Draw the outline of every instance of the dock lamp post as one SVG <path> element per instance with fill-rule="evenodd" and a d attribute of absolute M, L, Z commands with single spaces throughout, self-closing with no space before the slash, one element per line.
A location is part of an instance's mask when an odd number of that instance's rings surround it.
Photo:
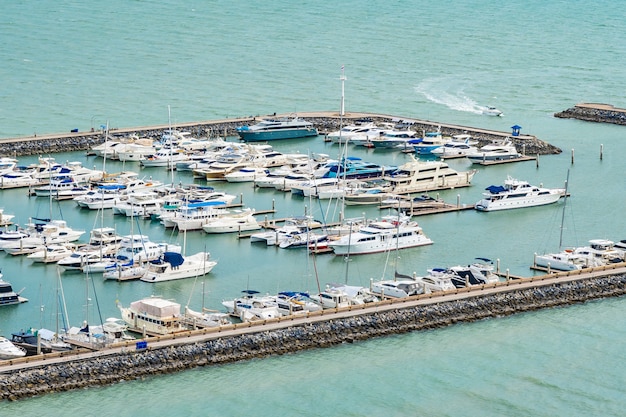
<path fill-rule="evenodd" d="M 95 123 L 95 119 L 98 117 L 103 117 L 100 115 L 94 115 L 91 117 L 91 121 L 90 126 L 92 132 L 94 131 Z"/>

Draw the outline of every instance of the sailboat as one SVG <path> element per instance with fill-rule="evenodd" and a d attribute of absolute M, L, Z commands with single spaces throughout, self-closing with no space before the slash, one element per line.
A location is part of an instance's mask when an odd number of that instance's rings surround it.
<path fill-rule="evenodd" d="M 614 249 L 612 241 L 601 239 L 589 240 L 589 246 L 562 249 L 563 245 L 563 236 L 566 202 L 567 202 L 569 181 L 569 169 L 568 172 L 565 187 L 564 199 L 560 230 L 559 248 L 559 252 L 540 255 L 535 254 L 534 258 L 534 262 L 531 268 L 550 271 L 552 270 L 563 271 L 570 271 L 599 266 L 612 262 L 616 262 L 623 261 L 624 252 Z"/>
<path fill-rule="evenodd" d="M 193 292 L 191 292 L 187 304 L 184 309 L 184 316 L 187 320 L 189 325 L 194 328 L 218 327 L 219 326 L 231 324 L 231 321 L 227 318 L 230 316 L 226 313 L 220 312 L 213 310 L 206 309 L 204 305 L 204 282 L 202 282 L 202 307 L 201 311 L 192 310 L 189 306 Z"/>

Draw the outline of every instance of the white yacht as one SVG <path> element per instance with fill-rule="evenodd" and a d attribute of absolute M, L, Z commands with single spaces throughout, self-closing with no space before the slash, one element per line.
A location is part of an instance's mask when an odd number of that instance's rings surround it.
<path fill-rule="evenodd" d="M 426 132 L 422 138 L 414 143 L 413 146 L 415 153 L 419 155 L 430 155 L 432 151 L 439 148 L 443 146 L 447 143 L 453 139 L 450 137 L 444 137 L 439 129 L 437 131 L 431 132 Z"/>
<path fill-rule="evenodd" d="M 28 187 L 40 184 L 40 180 L 34 177 L 31 172 L 12 172 L 0 175 L 0 189 L 18 188 L 23 187 Z"/>
<path fill-rule="evenodd" d="M 446 275 L 433 274 L 435 275 L 420 276 L 416 277 L 416 281 L 422 285 L 424 289 L 424 293 L 428 294 L 428 293 L 445 291 L 454 290 L 456 287 L 452 282 L 451 278 Z"/>
<path fill-rule="evenodd" d="M 318 294 L 311 294 L 310 298 L 317 303 L 324 309 L 348 307 L 355 304 L 352 300 L 351 296 L 342 289 L 341 288 L 333 287 L 327 285 L 325 289 Z"/>
<path fill-rule="evenodd" d="M 214 311 L 195 311 L 186 306 L 184 312 L 185 321 L 189 323 L 194 328 L 209 328 L 222 326 L 232 324 L 228 317 L 228 314 Z"/>
<path fill-rule="evenodd" d="M 405 218 L 400 218 L 389 216 L 380 221 L 374 221 L 363 227 L 357 231 L 341 237 L 337 240 L 332 241 L 327 245 L 334 250 L 335 255 L 353 255 L 375 253 L 388 251 L 396 249 L 402 249 L 433 244 L 432 240 L 426 236 L 416 222 L 412 222 Z"/>
<path fill-rule="evenodd" d="M 308 216 L 298 216 L 285 219 L 284 225 L 283 226 L 266 231 L 254 233 L 250 236 L 250 242 L 253 243 L 259 242 L 264 243 L 269 246 L 272 245 L 278 245 L 285 239 L 294 234 L 304 233 L 314 228 L 321 227 L 321 223 Z"/>
<path fill-rule="evenodd" d="M 143 139 L 138 139 L 131 143 L 125 144 L 116 148 L 117 159 L 121 161 L 140 161 L 157 152 L 152 139 L 142 138 Z"/>
<path fill-rule="evenodd" d="M 456 288 L 462 288 L 473 285 L 493 284 L 499 282 L 500 278 L 494 271 L 494 267 L 492 261 L 486 258 L 476 258 L 475 262 L 468 265 L 459 265 L 443 268 L 433 268 L 428 270 L 430 276 L 436 277 L 440 276 L 444 276 L 448 278 Z"/>
<path fill-rule="evenodd" d="M 273 182 L 274 188 L 279 191 L 290 192 L 292 187 L 302 183 L 310 181 L 313 177 L 313 173 L 298 173 L 294 172 L 287 175 L 281 179 Z"/>
<path fill-rule="evenodd" d="M 7 226 L 12 224 L 15 217 L 15 215 L 5 213 L 3 208 L 0 208 L 0 227 L 3 226 Z"/>
<path fill-rule="evenodd" d="M 141 166 L 146 167 L 166 167 L 172 170 L 177 162 L 187 160 L 188 158 L 187 152 L 181 148 L 167 148 L 162 148 L 158 151 L 152 155 L 144 157 L 140 162 Z"/>
<path fill-rule="evenodd" d="M 243 167 L 238 170 L 229 173 L 224 175 L 227 182 L 254 182 L 256 178 L 265 176 L 269 174 L 269 169 L 262 167 L 253 167 Z"/>
<path fill-rule="evenodd" d="M 327 233 L 319 233 L 308 230 L 301 232 L 294 232 L 286 234 L 278 244 L 281 249 L 287 249 L 308 248 L 312 246 L 318 246 L 327 241 L 328 237 Z"/>
<path fill-rule="evenodd" d="M 562 188 L 546 188 L 534 186 L 525 181 L 515 179 L 508 176 L 503 185 L 492 185 L 486 188 L 488 192 L 483 194 L 483 198 L 475 204 L 476 210 L 483 211 L 494 211 L 544 205 L 557 202 L 560 198 L 565 196 L 566 189 Z"/>
<path fill-rule="evenodd" d="M 326 135 L 327 140 L 337 144 L 343 144 L 357 138 L 366 140 L 379 135 L 380 133 L 380 129 L 375 123 L 364 123 L 362 124 L 351 124 L 343 127 L 339 130 L 331 132 Z"/>
<path fill-rule="evenodd" d="M 103 279 L 108 280 L 124 281 L 137 280 L 143 277 L 147 272 L 147 267 L 145 263 L 136 263 L 132 260 L 126 263 L 120 263 L 116 262 L 106 267 L 103 273 Z"/>
<path fill-rule="evenodd" d="M 370 290 L 374 293 L 384 298 L 403 298 L 424 293 L 424 286 L 416 280 L 406 276 L 405 278 L 371 281 L 370 286 Z"/>
<path fill-rule="evenodd" d="M 181 206 L 175 210 L 165 214 L 161 213 L 161 223 L 167 228 L 176 228 L 180 231 L 198 230 L 202 229 L 202 225 L 213 219 L 220 217 L 230 212 L 223 207 L 224 203 L 217 201 L 203 201 L 205 202 L 192 203 Z"/>
<path fill-rule="evenodd" d="M 4 337 L 0 335 L 0 360 L 10 360 L 15 359 L 26 356 L 26 350 L 22 347 L 14 345 L 11 341 Z"/>
<path fill-rule="evenodd" d="M 243 295 L 232 300 L 226 300 L 221 303 L 226 309 L 229 314 L 244 321 L 251 321 L 271 319 L 280 317 L 280 312 L 277 305 L 271 296 L 261 296 L 258 291 L 252 290 L 243 290 Z"/>
<path fill-rule="evenodd" d="M 301 314 L 305 314 L 308 312 L 318 311 L 322 309 L 320 305 L 312 301 L 308 293 L 296 292 L 281 292 L 275 296 L 271 296 L 271 298 L 278 308 L 280 314 L 284 316 Z"/>
<path fill-rule="evenodd" d="M 479 142 L 475 140 L 468 134 L 460 134 L 452 137 L 452 140 L 446 143 L 442 146 L 434 149 L 431 152 L 432 154 L 443 158 L 464 157 L 471 153 L 476 153 L 478 149 L 476 146 Z"/>
<path fill-rule="evenodd" d="M 161 258 L 157 261 L 153 261 L 148 264 L 148 270 L 140 279 L 143 281 L 152 283 L 202 276 L 208 274 L 218 262 L 210 260 L 210 254 L 207 252 L 201 252 L 188 256 L 184 256 L 177 252 L 165 252 Z"/>
<path fill-rule="evenodd" d="M 516 149 L 515 145 L 508 139 L 503 141 L 495 141 L 480 148 L 473 152 L 466 155 L 469 160 L 476 164 L 494 161 L 512 160 L 521 158 L 522 156 Z"/>
<path fill-rule="evenodd" d="M 18 292 L 14 292 L 12 285 L 8 282 L 3 280 L 3 276 L 0 271 L 0 306 L 18 304 L 23 303 L 29 300 L 20 295 L 23 289 Z"/>
<path fill-rule="evenodd" d="M 31 260 L 38 263 L 55 263 L 64 258 L 69 256 L 74 252 L 73 247 L 69 247 L 68 245 L 54 244 L 50 245 L 44 245 L 41 249 L 27 255 L 27 259 Z"/>
<path fill-rule="evenodd" d="M 54 197 L 58 198 L 65 197 L 74 197 L 85 194 L 90 190 L 85 187 L 81 187 L 71 174 L 55 174 L 50 180 L 48 184 L 47 184 L 32 188 L 37 197 Z"/>
<path fill-rule="evenodd" d="M 128 195 L 127 198 L 117 198 L 112 206 L 114 214 L 121 214 L 130 217 L 149 217 L 153 214 L 160 212 L 160 209 L 164 203 L 164 198 L 152 191 L 147 191 L 143 192 L 138 192 Z"/>
<path fill-rule="evenodd" d="M 297 195 L 307 197 L 317 197 L 320 191 L 330 189 L 336 188 L 341 180 L 338 178 L 315 178 L 311 180 L 291 185 L 291 191 L 292 195 Z"/>
<path fill-rule="evenodd" d="M 87 266 L 105 262 L 108 263 L 114 263 L 114 258 L 106 251 L 94 248 L 90 249 L 81 248 L 80 250 L 74 251 L 69 255 L 57 261 L 57 264 L 61 272 L 69 272 L 73 271 L 82 272 Z M 90 272 L 93 272 L 90 268 Z"/>
<path fill-rule="evenodd" d="M 477 170 L 473 169 L 468 171 L 460 172 L 450 168 L 448 164 L 442 161 L 422 161 L 416 160 L 411 154 L 411 161 L 402 165 L 396 170 L 384 176 L 382 179 L 390 185 L 390 192 L 394 194 L 400 194 L 419 193 L 444 189 L 450 189 L 469 186 Z"/>
<path fill-rule="evenodd" d="M 257 230 L 261 228 L 261 226 L 254 216 L 254 210 L 250 209 L 246 209 L 242 210 L 234 210 L 227 214 L 214 218 L 208 220 L 202 224 L 202 228 L 205 232 L 210 234 L 215 233 L 222 233 L 239 232 Z"/>
<path fill-rule="evenodd" d="M 369 142 L 374 148 L 389 149 L 409 149 L 413 147 L 408 142 L 416 138 L 417 133 L 415 131 L 405 130 L 387 130 L 389 131 L 384 131 L 378 136 L 371 138 Z"/>
<path fill-rule="evenodd" d="M 14 158 L 4 157 L 0 157 L 0 175 L 6 174 L 7 173 L 11 173 L 17 170 L 17 166 L 18 160 Z"/>
<path fill-rule="evenodd" d="M 218 181 L 225 180 L 225 175 L 242 168 L 251 166 L 252 164 L 250 155 L 246 153 L 237 154 L 231 153 L 225 154 L 218 157 L 218 159 L 210 163 L 206 166 L 193 169 L 193 174 L 194 178 L 204 179 L 208 181 Z"/>
<path fill-rule="evenodd" d="M 151 334 L 164 335 L 186 330 L 181 321 L 181 306 L 176 302 L 157 297 L 148 297 L 131 303 L 129 307 L 125 307 L 118 305 L 124 322 L 128 325 L 128 329 L 135 332 Z"/>

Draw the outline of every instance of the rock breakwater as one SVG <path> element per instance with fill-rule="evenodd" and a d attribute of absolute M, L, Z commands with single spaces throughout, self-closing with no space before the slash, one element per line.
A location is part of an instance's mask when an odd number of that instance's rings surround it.
<path fill-rule="evenodd" d="M 618 274 L 524 289 L 515 289 L 501 293 L 468 297 L 460 300 L 439 302 L 427 305 L 380 312 L 374 312 L 269 331 L 263 331 L 216 339 L 203 342 L 128 352 L 113 356 L 94 357 L 87 360 L 68 361 L 61 364 L 51 364 L 0 375 L 0 390 L 3 400 L 14 400 L 49 393 L 114 383 L 213 364 L 220 364 L 294 352 L 308 349 L 332 346 L 380 336 L 444 327 L 459 322 L 467 322 L 509 315 L 522 312 L 572 304 L 600 298 L 626 295 L 626 275 Z"/>
<path fill-rule="evenodd" d="M 616 108 L 611 105 L 590 103 L 582 103 L 561 112 L 555 113 L 554 117 L 561 118 L 569 118 L 600 123 L 608 123 L 622 125 L 626 125 L 626 109 L 622 109 Z"/>

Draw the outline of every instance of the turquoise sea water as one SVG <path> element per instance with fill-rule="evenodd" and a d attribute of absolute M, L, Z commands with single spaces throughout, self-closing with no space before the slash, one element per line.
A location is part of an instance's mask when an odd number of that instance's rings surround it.
<path fill-rule="evenodd" d="M 471 188 L 442 192 L 446 200 L 473 204 L 486 186 L 499 183 L 508 175 L 554 187 L 563 185 L 569 169 L 571 197 L 566 210 L 565 244 L 583 244 L 591 238 L 625 239 L 624 197 L 626 189 L 624 127 L 555 119 L 552 114 L 582 101 L 609 103 L 624 108 L 626 36 L 621 29 L 626 13 L 612 2 L 596 2 L 592 12 L 586 2 L 456 1 L 438 4 L 417 1 L 327 2 L 250 1 L 246 2 L 111 1 L 95 6 L 85 2 L 44 0 L 34 3 L 12 2 L 4 6 L 0 26 L 1 46 L 0 138 L 96 128 L 107 122 L 114 127 L 167 123 L 169 104 L 174 122 L 224 118 L 244 115 L 339 109 L 341 65 L 346 66 L 346 110 L 374 112 L 508 131 L 513 124 L 563 149 L 564 153 L 529 162 L 480 169 Z M 624 299 L 610 300 L 357 343 L 346 346 L 193 371 L 110 386 L 0 404 L 2 415 L 65 415 L 70 408 L 84 415 L 246 415 L 622 415 L 626 403 L 623 383 Z M 246 287 L 271 292 L 287 289 L 316 289 L 316 271 L 322 282 L 347 280 L 360 285 L 389 272 L 387 255 L 352 258 L 348 271 L 342 258 L 318 257 L 316 261 L 300 252 L 258 247 L 232 237 L 188 233 L 188 252 L 208 249 L 220 263 L 204 281 L 185 280 L 159 284 L 102 282 L 96 278 L 89 303 L 85 302 L 88 283 L 81 275 L 62 277 L 71 324 L 78 325 L 88 315 L 117 316 L 116 299 L 125 304 L 152 293 L 176 299 L 182 304 L 216 306 Z M 497 259 L 514 274 L 528 275 L 533 253 L 557 250 L 562 204 L 501 213 L 462 212 L 417 219 L 435 245 L 401 252 L 400 269 L 421 273 L 432 267 L 468 262 L 478 255 Z M 31 302 L 0 310 L 0 334 L 31 326 L 54 326 L 55 268 L 31 265 L 30 260 L 0 256 L 3 275 Z M 261 210 L 276 204 L 278 217 L 303 213 L 305 206 L 317 219 L 338 209 L 240 184 L 223 187 L 244 197 L 246 204 Z M 45 217 L 51 211 L 48 202 L 26 197 L 24 190 L 4 190 L 0 196 L 0 204 L 22 224 L 31 216 Z M 65 201 L 51 208 L 75 227 L 90 229 L 101 220 Z M 338 148 L 316 139 L 275 145 L 277 150 L 338 154 Z M 406 155 L 354 148 L 354 154 L 376 162 L 401 164 Z M 181 241 L 156 224 L 141 222 L 132 226 L 156 240 Z M 86 166 L 101 166 L 101 160 L 75 153 L 55 155 L 58 161 L 81 160 Z M 127 234 L 131 231 L 130 221 L 105 214 L 104 222 Z M 490 104 L 504 111 L 503 119 L 480 116 L 478 106 Z M 143 169 L 140 174 L 169 181 L 168 174 L 159 169 Z M 376 209 L 349 208 L 348 215 L 380 216 Z M 468 162 L 450 161 L 455 169 L 469 169 Z M 175 181 L 191 182 L 190 175 L 177 172 Z M 107 163 L 107 170 L 139 168 Z"/>

